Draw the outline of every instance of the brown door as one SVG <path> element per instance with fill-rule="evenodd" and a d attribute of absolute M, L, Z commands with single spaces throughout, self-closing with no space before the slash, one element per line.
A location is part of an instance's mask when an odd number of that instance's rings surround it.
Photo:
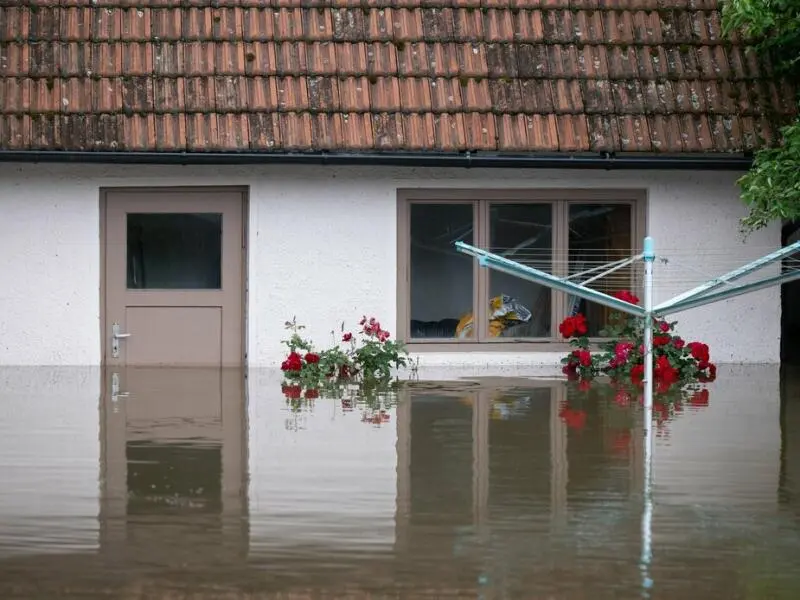
<path fill-rule="evenodd" d="M 105 311 L 104 316 L 105 362 L 110 366 L 243 366 L 243 255 L 243 195 L 241 191 L 223 190 L 112 190 L 105 193 Z"/>

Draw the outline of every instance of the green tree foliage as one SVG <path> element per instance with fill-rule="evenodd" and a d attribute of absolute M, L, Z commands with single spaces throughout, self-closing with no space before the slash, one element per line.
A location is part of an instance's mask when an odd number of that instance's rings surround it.
<path fill-rule="evenodd" d="M 745 233 L 757 230 L 776 220 L 791 220 L 800 219 L 800 118 L 795 117 L 794 121 L 780 128 L 781 142 L 777 147 L 760 149 L 756 152 L 751 170 L 738 181 L 744 201 L 749 208 L 750 214 L 742 221 Z M 726 35 L 737 32 L 745 38 L 753 40 L 752 50 L 769 60 L 775 66 L 775 76 L 789 79 L 796 84 L 800 83 L 800 0 L 725 0 L 723 7 L 723 24 Z"/>

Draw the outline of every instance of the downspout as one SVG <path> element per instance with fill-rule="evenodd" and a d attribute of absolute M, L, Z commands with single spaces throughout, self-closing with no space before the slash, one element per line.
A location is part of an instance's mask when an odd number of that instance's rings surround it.
<path fill-rule="evenodd" d="M 7 150 L 0 150 L 0 162 L 25 163 L 69 163 L 135 165 L 266 165 L 270 164 L 289 165 L 414 167 L 576 169 L 628 170 L 695 170 L 746 171 L 751 166 L 752 157 L 740 154 L 653 155 L 608 153 L 571 155 L 567 154 L 487 154 L 481 153 L 387 152 L 361 153 L 339 152 L 180 152 L 68 151 L 40 150 Z"/>

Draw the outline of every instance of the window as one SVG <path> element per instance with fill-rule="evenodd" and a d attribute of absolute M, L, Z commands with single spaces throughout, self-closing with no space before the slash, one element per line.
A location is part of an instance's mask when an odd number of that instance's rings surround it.
<path fill-rule="evenodd" d="M 605 307 L 508 274 L 480 267 L 474 258 L 456 251 L 455 242 L 462 241 L 541 270 L 581 282 L 595 274 L 582 274 L 597 265 L 629 257 L 640 244 L 643 203 L 641 194 L 628 191 L 468 191 L 454 192 L 411 190 L 399 193 L 399 331 L 405 342 L 485 344 L 558 341 L 558 323 L 567 315 L 582 311 L 590 322 L 590 336 L 599 337 L 610 313 Z M 636 289 L 636 271 L 628 266 L 586 284 L 609 294 L 621 289 Z"/>

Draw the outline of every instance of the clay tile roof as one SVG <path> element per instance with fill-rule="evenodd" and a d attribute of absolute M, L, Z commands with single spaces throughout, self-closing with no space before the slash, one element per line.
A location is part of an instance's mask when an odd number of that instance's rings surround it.
<path fill-rule="evenodd" d="M 743 151 L 774 141 L 777 124 L 794 112 L 791 89 L 770 79 L 770 66 L 761 64 L 740 44 L 723 39 L 717 0 L 285 0 L 0 0 L 0 148 L 7 150 L 72 150 L 281 152 L 285 151 L 570 152 L 706 153 Z"/>

